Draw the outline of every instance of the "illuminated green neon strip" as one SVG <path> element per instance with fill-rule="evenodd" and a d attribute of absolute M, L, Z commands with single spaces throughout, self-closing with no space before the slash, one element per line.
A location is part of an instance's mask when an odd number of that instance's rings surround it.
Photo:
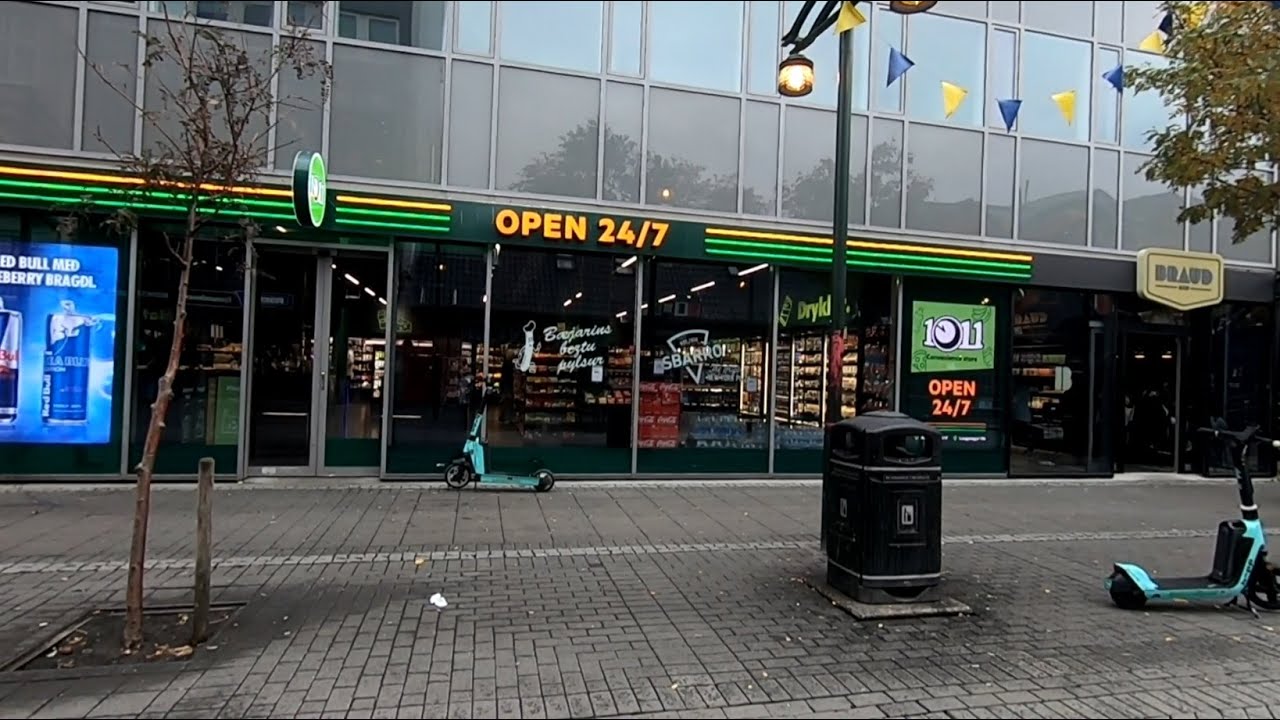
<path fill-rule="evenodd" d="M 428 221 L 451 222 L 451 216 L 447 214 L 439 214 L 390 210 L 359 208 L 340 205 L 337 208 L 338 215 L 351 214 L 367 215 L 393 218 L 397 217 Z"/>
<path fill-rule="evenodd" d="M 190 194 L 153 190 L 145 190 L 133 187 L 125 188 L 16 180 L 0 179 L 0 186 L 9 186 L 30 189 L 38 189 L 77 193 L 78 194 L 100 194 L 133 197 L 164 198 L 176 200 L 188 200 Z M 237 196 L 231 197 L 224 196 L 217 201 L 231 204 L 239 203 L 283 210 L 291 209 L 292 205 L 287 201 L 270 200 Z"/>
<path fill-rule="evenodd" d="M 914 254 L 860 250 L 851 248 L 847 250 L 847 256 L 873 259 L 891 259 L 931 266 L 944 266 L 986 268 L 1005 270 L 1025 270 L 1029 273 L 1032 268 L 1029 264 L 1005 261 L 918 255 Z M 785 248 L 791 250 L 799 248 L 789 244 L 778 244 L 707 237 L 704 241 L 709 245 L 718 245 L 739 247 L 753 250 L 763 247 L 770 250 Z M 825 257 L 830 257 L 833 248 L 825 247 L 804 249 L 809 250 L 818 250 Z"/>
<path fill-rule="evenodd" d="M 91 199 L 90 204 L 114 207 L 122 207 L 173 212 L 178 213 L 185 213 L 188 209 L 183 206 L 109 199 Z M 73 204 L 83 201 L 78 197 L 73 197 L 4 192 L 0 192 L 0 198 L 55 203 L 62 203 Z M 238 213 L 256 218 L 290 220 L 294 218 L 293 214 L 271 213 L 250 210 Z M 225 212 L 229 214 L 236 214 L 233 208 L 218 208 L 214 212 Z"/>
<path fill-rule="evenodd" d="M 335 221 L 341 225 L 350 225 L 383 228 L 403 229 L 408 230 L 431 233 L 446 233 L 450 232 L 450 227 L 448 224 L 440 225 L 422 225 L 403 223 L 375 221 L 369 220 L 345 219 L 340 218 Z"/>
<path fill-rule="evenodd" d="M 955 274 L 994 278 L 1027 279 L 1031 276 L 1030 270 L 1017 272 L 979 269 L 960 267 L 941 267 L 918 264 L 905 264 L 881 261 L 869 261 L 850 258 L 848 265 L 858 267 L 931 272 L 939 274 Z M 707 246 L 706 251 L 709 255 L 779 261 L 810 263 L 829 266 L 831 262 L 830 258 L 820 258 L 809 255 L 790 255 L 785 253 L 753 252 L 737 250 L 725 250 Z"/>

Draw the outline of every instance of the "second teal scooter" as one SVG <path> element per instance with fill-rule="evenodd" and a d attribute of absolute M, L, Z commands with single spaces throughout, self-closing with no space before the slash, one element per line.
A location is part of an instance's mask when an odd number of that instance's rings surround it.
<path fill-rule="evenodd" d="M 1280 448 L 1280 440 L 1273 440 L 1260 436 L 1256 425 L 1241 431 L 1229 431 L 1221 418 L 1215 418 L 1210 428 L 1200 428 L 1199 432 L 1209 433 L 1226 444 L 1234 469 L 1239 491 L 1241 519 L 1223 520 L 1219 526 L 1212 570 L 1208 575 L 1191 577 L 1156 577 L 1134 563 L 1116 563 L 1104 584 L 1115 604 L 1124 609 L 1144 608 L 1148 601 L 1188 602 L 1237 604 L 1240 598 L 1244 598 L 1246 606 L 1256 617 L 1258 608 L 1270 611 L 1280 610 L 1280 590 L 1277 579 L 1277 569 L 1268 558 L 1265 533 L 1254 497 L 1254 488 L 1248 466 L 1249 448 L 1258 442 Z"/>

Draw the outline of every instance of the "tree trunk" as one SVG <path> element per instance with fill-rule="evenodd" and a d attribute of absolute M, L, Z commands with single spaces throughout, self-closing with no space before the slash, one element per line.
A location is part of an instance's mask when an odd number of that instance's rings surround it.
<path fill-rule="evenodd" d="M 142 641 L 143 597 L 143 582 L 150 503 L 150 489 L 154 465 L 165 424 L 165 419 L 173 394 L 172 388 L 179 366 L 185 331 L 186 310 L 193 253 L 196 216 L 194 206 L 188 216 L 187 231 L 182 242 L 180 276 L 176 303 L 173 335 L 166 370 L 159 380 L 157 396 L 151 407 L 151 414 L 141 459 L 135 469 L 137 478 L 133 532 L 130 554 L 126 603 L 126 621 L 122 640 L 125 650 L 136 650 Z"/>
<path fill-rule="evenodd" d="M 215 467 L 215 461 L 208 457 L 200 459 L 197 492 L 197 525 L 194 593 L 193 604 L 191 645 L 196 646 L 207 640 L 211 596 L 211 506 Z"/>

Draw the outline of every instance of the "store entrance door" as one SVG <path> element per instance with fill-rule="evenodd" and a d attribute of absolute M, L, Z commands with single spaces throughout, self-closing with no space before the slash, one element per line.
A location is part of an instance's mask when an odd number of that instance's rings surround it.
<path fill-rule="evenodd" d="M 255 244 L 256 252 L 249 353 L 253 360 L 250 383 L 247 476 L 377 474 L 380 461 L 384 379 L 386 363 L 387 253 Z"/>
<path fill-rule="evenodd" d="M 1182 350 L 1183 339 L 1174 334 L 1131 332 L 1124 335 L 1121 359 L 1121 418 L 1122 437 L 1119 470 L 1126 472 L 1173 472 L 1179 466 L 1180 422 L 1180 389 Z"/>

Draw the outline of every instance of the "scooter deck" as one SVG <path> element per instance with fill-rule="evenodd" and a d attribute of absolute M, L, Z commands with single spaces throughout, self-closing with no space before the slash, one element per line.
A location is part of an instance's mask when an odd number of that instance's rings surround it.
<path fill-rule="evenodd" d="M 1231 588 L 1232 584 L 1218 582 L 1208 575 L 1202 576 L 1180 577 L 1158 577 L 1152 576 L 1151 579 L 1156 585 L 1159 590 L 1164 590 L 1223 589 Z"/>

